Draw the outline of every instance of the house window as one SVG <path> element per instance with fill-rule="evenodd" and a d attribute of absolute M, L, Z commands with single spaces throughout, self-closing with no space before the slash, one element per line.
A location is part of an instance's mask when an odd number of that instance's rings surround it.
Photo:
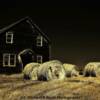
<path fill-rule="evenodd" d="M 43 37 L 41 36 L 37 36 L 37 38 L 36 45 L 40 47 L 44 46 L 43 45 Z"/>
<path fill-rule="evenodd" d="M 6 53 L 4 54 L 3 55 L 3 66 L 5 67 L 9 67 L 7 66 L 11 67 L 15 67 L 16 65 L 16 54 L 10 54 Z"/>
<path fill-rule="evenodd" d="M 43 57 L 41 55 L 37 55 L 37 61 L 38 63 L 42 63 L 43 61 Z"/>
<path fill-rule="evenodd" d="M 6 32 L 6 43 L 8 44 L 12 44 L 13 42 L 13 32 Z"/>

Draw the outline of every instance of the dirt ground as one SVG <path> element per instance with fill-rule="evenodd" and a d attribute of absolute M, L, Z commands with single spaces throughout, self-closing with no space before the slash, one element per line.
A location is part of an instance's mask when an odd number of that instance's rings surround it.
<path fill-rule="evenodd" d="M 21 74 L 16 74 L 14 75 L 0 75 L 0 100 L 100 100 L 100 77 L 93 78 L 89 77 L 85 77 L 81 76 L 72 78 L 66 78 L 65 80 L 61 81 L 57 81 L 57 80 L 45 82 L 41 81 L 24 80 Z"/>

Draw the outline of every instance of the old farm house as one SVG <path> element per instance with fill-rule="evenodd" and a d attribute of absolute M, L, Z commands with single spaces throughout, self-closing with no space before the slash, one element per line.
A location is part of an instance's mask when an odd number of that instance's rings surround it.
<path fill-rule="evenodd" d="M 47 36 L 41 31 L 37 25 L 33 23 L 31 19 L 29 17 L 25 17 L 15 22 L 4 28 L 0 30 L 0 72 L 18 72 L 22 71 L 23 68 L 27 63 L 32 62 L 36 62 L 41 63 L 49 60 L 50 56 L 49 51 L 50 53 L 50 42 Z"/>

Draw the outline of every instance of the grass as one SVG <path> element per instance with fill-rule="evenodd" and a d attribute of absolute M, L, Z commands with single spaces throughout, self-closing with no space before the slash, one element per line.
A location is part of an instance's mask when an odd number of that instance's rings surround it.
<path fill-rule="evenodd" d="M 22 75 L 23 74 L 16 74 L 14 75 L 0 75 L 0 100 L 99 100 L 100 96 L 100 77 L 92 77 L 94 78 L 88 77 L 84 77 L 82 76 L 70 78 L 66 78 L 65 80 L 59 81 L 57 80 L 45 82 L 41 81 L 23 80 Z"/>

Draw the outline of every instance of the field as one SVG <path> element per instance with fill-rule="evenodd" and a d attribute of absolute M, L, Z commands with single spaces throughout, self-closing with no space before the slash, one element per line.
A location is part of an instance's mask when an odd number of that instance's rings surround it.
<path fill-rule="evenodd" d="M 25 80 L 23 79 L 21 74 L 15 74 L 13 75 L 0 75 L 0 100 L 100 100 L 100 77 L 95 78 L 79 76 L 80 77 L 66 78 L 65 80 L 61 81 L 57 81 L 57 80 L 45 82 L 41 81 L 37 81 Z"/>

